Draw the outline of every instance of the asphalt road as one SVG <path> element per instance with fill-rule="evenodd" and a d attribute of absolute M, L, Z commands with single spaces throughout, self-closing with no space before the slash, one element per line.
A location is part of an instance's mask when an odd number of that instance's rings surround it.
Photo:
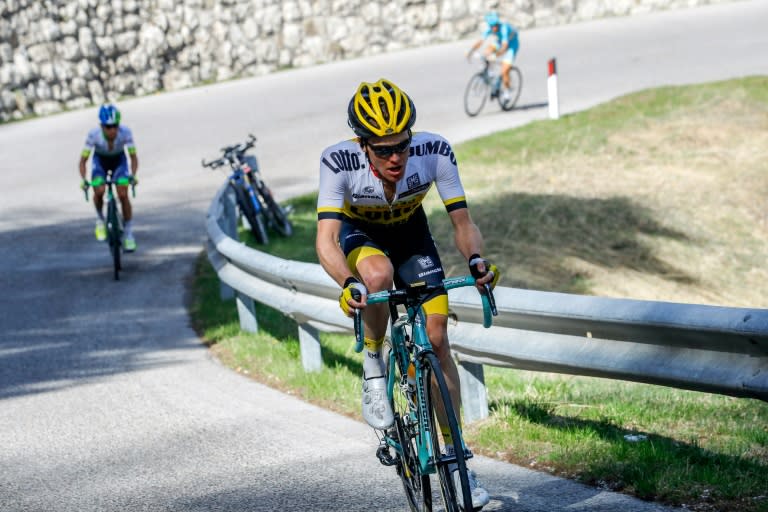
<path fill-rule="evenodd" d="M 224 175 L 200 168 L 200 158 L 215 156 L 217 148 L 255 133 L 264 174 L 280 198 L 315 189 L 320 149 L 351 134 L 345 124 L 345 104 L 359 81 L 390 77 L 412 95 L 420 112 L 416 129 L 435 130 L 456 141 L 546 117 L 546 60 L 557 57 L 562 113 L 575 111 L 631 91 L 655 85 L 699 82 L 768 72 L 768 1 L 744 2 L 523 32 L 519 63 L 526 79 L 519 110 L 503 114 L 494 105 L 472 120 L 464 115 L 460 99 L 472 67 L 463 60 L 468 41 L 298 70 L 122 102 L 123 120 L 136 133 L 141 169 L 135 205 L 138 252 L 126 257 L 123 281 L 113 283 L 107 248 L 92 239 L 94 216 L 77 187 L 77 160 L 86 132 L 96 122 L 95 108 L 0 127 L 0 440 L 0 511 L 87 511 L 404 510 L 405 504 L 394 472 L 380 466 L 374 457 L 375 437 L 367 427 L 252 382 L 213 361 L 189 325 L 184 287 L 205 238 L 204 213 Z M 652 511 L 663 507 L 479 457 L 473 465 L 493 496 L 488 510 L 543 511 Z"/>

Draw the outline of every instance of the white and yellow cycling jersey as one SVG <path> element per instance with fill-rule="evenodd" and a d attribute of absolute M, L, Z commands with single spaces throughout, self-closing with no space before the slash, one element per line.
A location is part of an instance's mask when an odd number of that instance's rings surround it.
<path fill-rule="evenodd" d="M 325 149 L 321 156 L 318 204 L 318 219 L 336 219 L 376 225 L 395 225 L 407 221 L 419 207 L 434 182 L 447 211 L 451 211 L 467 207 L 464 190 L 459 177 L 456 159 L 450 144 L 440 135 L 427 132 L 418 132 L 413 135 L 404 176 L 397 184 L 395 195 L 391 202 L 387 201 L 381 181 L 371 171 L 364 152 L 356 139 L 341 142 Z"/>

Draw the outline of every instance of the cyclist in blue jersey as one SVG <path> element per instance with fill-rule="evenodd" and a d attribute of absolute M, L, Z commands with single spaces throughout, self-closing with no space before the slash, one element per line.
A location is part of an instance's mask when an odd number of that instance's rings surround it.
<path fill-rule="evenodd" d="M 498 269 L 482 257 L 483 237 L 470 216 L 455 157 L 450 145 L 443 137 L 435 133 L 410 131 L 416 120 L 416 110 L 411 98 L 389 80 L 382 79 L 374 83 L 362 82 L 348 104 L 348 123 L 357 137 L 330 146 L 321 154 L 316 249 L 322 267 L 342 288 L 339 300 L 341 309 L 350 317 L 356 308 L 362 308 L 365 327 L 362 396 L 363 418 L 375 429 L 388 429 L 393 423 L 394 417 L 386 395 L 386 382 L 381 354 L 389 313 L 386 303 L 366 306 L 366 294 L 420 281 L 440 286 L 445 276 L 435 243 L 430 232 L 422 202 L 429 190 L 435 185 L 453 225 L 455 245 L 464 257 L 480 288 L 487 282 L 494 287 L 499 277 Z M 447 332 L 448 304 L 447 291 L 443 288 L 424 301 L 427 332 L 446 378 L 455 411 L 461 410 L 458 372 L 450 351 Z M 478 484 L 474 472 L 470 472 L 471 497 L 476 510 L 489 503 L 489 494 Z M 445 414 L 437 413 L 446 448 L 452 449 L 452 441 Z"/>
<path fill-rule="evenodd" d="M 508 99 L 505 95 L 509 95 L 510 81 L 510 77 L 509 73 L 513 65 L 516 56 L 519 51 L 519 37 L 517 29 L 508 23 L 502 22 L 497 12 L 491 11 L 485 15 L 485 21 L 488 27 L 483 34 L 482 38 L 473 45 L 468 53 L 468 57 L 485 43 L 487 45 L 484 52 L 486 57 L 494 55 L 501 60 L 501 74 L 504 87 L 501 93 L 504 101 Z"/>
<path fill-rule="evenodd" d="M 127 186 L 138 184 L 136 176 L 138 165 L 136 149 L 131 130 L 120 123 L 121 117 L 120 111 L 113 104 L 104 104 L 99 110 L 100 126 L 89 131 L 80 159 L 79 168 L 81 179 L 81 188 L 85 190 L 92 185 L 94 192 L 93 199 L 98 218 L 95 229 L 95 235 L 98 241 L 106 241 L 106 229 L 104 223 L 103 203 L 106 187 L 104 182 L 107 171 L 112 171 L 112 178 L 116 185 L 117 195 L 120 201 L 124 224 L 123 249 L 128 252 L 136 251 L 136 242 L 133 234 L 132 209 Z M 86 163 L 93 152 L 91 181 L 86 180 Z M 126 151 L 130 160 L 130 171 L 126 155 Z"/>

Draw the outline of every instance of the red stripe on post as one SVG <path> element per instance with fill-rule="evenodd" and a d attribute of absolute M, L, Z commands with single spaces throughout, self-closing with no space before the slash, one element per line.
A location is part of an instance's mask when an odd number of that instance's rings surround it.
<path fill-rule="evenodd" d="M 548 65 L 548 75 L 551 76 L 556 74 L 556 60 L 557 59 L 553 58 L 549 60 Z"/>

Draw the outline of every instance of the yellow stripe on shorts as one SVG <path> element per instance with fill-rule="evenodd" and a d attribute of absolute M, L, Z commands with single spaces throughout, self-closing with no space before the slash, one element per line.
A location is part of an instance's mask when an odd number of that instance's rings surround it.
<path fill-rule="evenodd" d="M 357 264 L 364 259 L 368 257 L 377 255 L 386 256 L 380 249 L 364 245 L 357 248 L 350 252 L 350 253 L 347 257 L 347 261 L 348 267 L 352 272 L 356 272 Z"/>
<path fill-rule="evenodd" d="M 448 294 L 443 294 L 438 296 L 437 296 L 430 299 L 423 304 L 424 313 L 428 315 L 433 314 L 437 314 L 448 315 Z"/>

